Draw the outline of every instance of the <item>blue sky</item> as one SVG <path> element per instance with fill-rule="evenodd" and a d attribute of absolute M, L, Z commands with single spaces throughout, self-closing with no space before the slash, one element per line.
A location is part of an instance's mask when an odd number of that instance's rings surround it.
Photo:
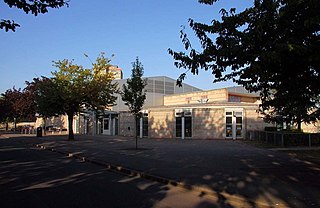
<path fill-rule="evenodd" d="M 191 18 L 197 21 L 207 23 L 220 17 L 219 11 L 222 7 L 226 8 L 235 7 L 240 11 L 252 4 L 252 0 L 223 0 L 212 6 L 200 4 L 195 0 L 90 0 L 71 0 L 69 8 L 52 9 L 46 14 L 37 16 L 27 15 L 15 8 L 10 8 L 1 0 L 0 5 L 0 19 L 13 19 L 22 26 L 15 32 L 6 32 L 0 29 L 0 94 L 13 87 L 20 88 L 25 87 L 24 83 L 38 76 L 51 76 L 51 71 L 58 70 L 52 66 L 52 61 L 67 59 L 74 59 L 74 63 L 90 67 L 90 61 L 82 54 L 87 53 L 91 60 L 95 60 L 100 52 L 105 52 L 108 57 L 114 54 L 111 63 L 123 69 L 124 78 L 130 77 L 132 64 L 137 55 L 144 66 L 145 76 L 153 76 L 164 75 L 176 79 L 184 70 L 175 68 L 173 58 L 167 53 L 168 47 L 178 51 L 184 50 L 179 35 L 181 25 L 186 26 L 188 33 L 192 40 L 193 33 L 188 27 L 188 19 Z M 212 84 L 213 77 L 210 72 L 201 71 L 197 77 L 189 73 L 185 82 L 203 89 L 211 89 L 235 85 L 231 82 Z M 192 42 L 197 46 L 195 38 Z"/>

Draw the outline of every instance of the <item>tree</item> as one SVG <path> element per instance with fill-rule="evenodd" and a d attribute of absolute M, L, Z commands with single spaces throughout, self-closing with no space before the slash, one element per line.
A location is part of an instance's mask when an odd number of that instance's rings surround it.
<path fill-rule="evenodd" d="M 64 6 L 68 6 L 69 1 L 65 0 L 31 0 L 27 1 L 23 0 L 4 0 L 4 1 L 10 8 L 15 7 L 22 10 L 27 14 L 32 13 L 35 17 L 39 14 L 43 14 L 48 12 L 48 8 L 59 8 Z M 0 29 L 5 29 L 6 33 L 7 32 L 11 29 L 14 33 L 16 29 L 16 27 L 20 27 L 20 25 L 13 20 L 9 20 L 1 19 L 0 24 Z"/>
<path fill-rule="evenodd" d="M 29 92 L 30 93 L 34 95 L 34 104 L 36 107 L 36 113 L 37 113 L 42 117 L 49 118 L 47 117 L 57 116 L 63 113 L 61 110 L 62 109 L 63 101 L 60 90 L 61 90 L 57 84 L 57 82 L 52 78 L 43 77 L 39 78 L 34 78 L 32 82 L 26 82 L 27 86 L 26 88 Z"/>
<path fill-rule="evenodd" d="M 35 108 L 35 113 L 39 115 L 38 116 L 43 118 L 44 120 L 44 124 L 43 128 L 45 129 L 46 125 L 46 119 L 53 116 L 58 116 L 64 113 L 62 109 L 63 109 L 63 101 L 59 87 L 53 78 L 42 77 L 40 78 L 34 78 L 32 82 L 26 82 L 27 86 L 25 89 L 31 94 L 33 95 L 33 101 Z"/>
<path fill-rule="evenodd" d="M 58 107 L 60 104 L 59 110 L 68 116 L 69 140 L 74 140 L 73 127 L 73 118 L 77 113 L 89 110 L 103 110 L 108 107 L 114 105 L 116 98 L 113 94 L 117 92 L 117 84 L 112 82 L 114 78 L 113 74 L 108 70 L 110 66 L 110 60 L 104 57 L 102 52 L 98 57 L 96 63 L 94 63 L 92 69 L 85 69 L 81 66 L 72 63 L 72 61 L 66 60 L 54 62 L 55 67 L 59 68 L 59 70 L 52 73 L 53 75 L 52 82 L 54 82 L 57 88 L 56 94 L 57 92 L 58 97 L 53 99 L 53 102 L 57 103 Z"/>
<path fill-rule="evenodd" d="M 4 97 L 2 95 L 0 98 L 0 122 L 5 123 L 6 125 L 6 131 L 8 131 L 9 114 L 9 108 Z"/>
<path fill-rule="evenodd" d="M 143 66 L 137 56 L 136 61 L 132 63 L 133 67 L 132 69 L 131 78 L 127 79 L 127 85 L 123 84 L 123 92 L 121 93 L 122 99 L 129 108 L 130 112 L 134 115 L 135 121 L 135 125 L 136 129 L 135 134 L 136 145 L 136 149 L 138 148 L 137 139 L 138 135 L 137 123 L 138 125 L 138 120 L 141 116 L 141 111 L 144 104 L 144 102 L 146 98 L 146 93 L 144 89 L 145 85 L 147 84 L 146 79 L 142 79 L 142 78 L 144 71 Z"/>
<path fill-rule="evenodd" d="M 272 120 L 279 114 L 297 124 L 301 129 L 301 122 L 311 123 L 319 120 L 320 70 L 320 41 L 319 37 L 320 31 L 320 1 L 314 0 L 255 0 L 253 6 L 239 13 L 233 8 L 228 11 L 221 9 L 221 21 L 213 20 L 211 24 L 198 23 L 191 19 L 189 21 L 190 26 L 199 40 L 202 48 L 201 53 L 191 46 L 191 42 L 185 32 L 181 30 L 181 38 L 185 48 L 190 53 L 182 52 L 176 52 L 169 48 L 169 52 L 175 60 L 175 65 L 179 68 L 186 68 L 193 74 L 198 74 L 198 69 L 211 70 L 214 77 L 214 82 L 232 80 L 236 83 L 242 85 L 249 91 L 260 92 L 261 100 L 260 111 Z M 184 80 L 186 73 L 182 73 L 177 81 L 179 85 Z M 200 0 L 199 3 L 213 4 L 216 0 Z"/>
<path fill-rule="evenodd" d="M 35 107 L 33 104 L 33 96 L 29 92 L 25 90 L 17 89 L 14 86 L 12 89 L 8 89 L 5 93 L 2 94 L 2 104 L 6 110 L 5 115 L 8 121 L 31 121 L 35 119 Z"/>
<path fill-rule="evenodd" d="M 17 121 L 34 121 L 35 119 L 35 107 L 33 104 L 33 95 L 29 93 L 26 89 L 22 90 L 14 87 L 12 89 L 8 89 L 6 92 L 1 95 L 0 102 L 0 121 L 6 123 L 6 130 L 8 130 L 8 123 L 10 122 L 14 122 L 15 127 L 14 127 L 16 130 L 16 125 Z"/>

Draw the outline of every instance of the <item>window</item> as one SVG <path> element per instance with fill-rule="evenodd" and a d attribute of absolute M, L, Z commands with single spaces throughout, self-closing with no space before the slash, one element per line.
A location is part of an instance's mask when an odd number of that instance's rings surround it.
<path fill-rule="evenodd" d="M 226 123 L 226 132 L 225 130 L 226 136 L 227 138 L 231 138 L 235 139 L 241 137 L 242 137 L 243 119 L 243 111 L 239 109 L 228 109 L 225 114 L 226 115 L 225 119 Z"/>
<path fill-rule="evenodd" d="M 228 100 L 230 102 L 241 102 L 241 97 L 232 95 L 229 95 Z"/>
<path fill-rule="evenodd" d="M 176 122 L 176 137 L 179 137 L 183 138 L 188 137 L 192 137 L 192 109 L 177 109 L 175 110 Z"/>
<path fill-rule="evenodd" d="M 192 117 L 186 117 L 184 118 L 185 120 L 185 137 L 192 137 Z"/>
<path fill-rule="evenodd" d="M 182 137 L 182 117 L 176 117 L 176 137 Z"/>
<path fill-rule="evenodd" d="M 227 112 L 226 115 L 227 113 L 226 120 L 226 137 L 232 137 L 232 121 L 233 117 L 232 116 L 232 112 Z"/>

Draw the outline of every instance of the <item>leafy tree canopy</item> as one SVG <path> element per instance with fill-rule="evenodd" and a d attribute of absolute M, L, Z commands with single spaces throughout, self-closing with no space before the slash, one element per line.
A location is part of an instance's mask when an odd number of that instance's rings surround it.
<path fill-rule="evenodd" d="M 110 60 L 105 57 L 103 53 L 101 53 L 91 69 L 86 69 L 66 59 L 61 61 L 54 62 L 54 66 L 58 68 L 59 70 L 52 73 L 54 78 L 48 78 L 34 79 L 33 84 L 35 86 L 36 102 L 40 115 L 47 116 L 66 114 L 68 117 L 69 140 L 74 140 L 73 129 L 73 118 L 77 113 L 89 110 L 104 110 L 105 108 L 114 104 L 116 98 L 113 94 L 117 92 L 117 84 L 112 82 L 114 78 L 112 73 L 108 69 L 110 66 Z"/>
<path fill-rule="evenodd" d="M 27 86 L 26 88 L 28 92 L 34 95 L 34 104 L 36 107 L 36 113 L 40 116 L 46 118 L 60 115 L 65 113 L 62 111 L 63 107 L 63 101 L 61 95 L 62 94 L 60 91 L 59 87 L 53 78 L 42 77 L 40 78 L 34 78 L 32 82 L 26 82 Z"/>
<path fill-rule="evenodd" d="M 35 17 L 39 14 L 43 14 L 48 12 L 48 8 L 59 8 L 64 6 L 68 6 L 68 0 L 4 0 L 4 1 L 10 8 L 14 7 L 22 10 L 27 14 L 32 13 Z M 10 30 L 14 32 L 15 32 L 16 28 L 21 26 L 13 20 L 9 20 L 1 19 L 0 24 L 0 29 L 5 29 L 6 33 Z"/>
<path fill-rule="evenodd" d="M 145 85 L 147 84 L 146 79 L 142 79 L 142 78 L 144 71 L 143 66 L 137 56 L 136 61 L 132 63 L 133 67 L 132 69 L 131 78 L 127 78 L 127 83 L 123 85 L 123 92 L 121 93 L 122 99 L 129 108 L 130 112 L 134 115 L 135 119 L 136 133 L 135 131 L 136 146 L 136 150 L 137 148 L 137 143 L 138 131 L 137 127 L 138 119 L 139 119 L 141 115 L 141 111 L 145 101 L 146 97 L 146 93 L 144 89 Z"/>
<path fill-rule="evenodd" d="M 0 98 L 0 122 L 4 122 L 8 121 L 9 117 L 9 107 L 6 102 L 5 98 L 2 95 Z"/>
<path fill-rule="evenodd" d="M 137 115 L 139 115 L 142 108 L 144 104 L 144 102 L 146 98 L 146 94 L 144 90 L 144 88 L 147 84 L 145 79 L 142 79 L 142 78 L 144 71 L 143 67 L 141 63 L 137 57 L 135 62 L 133 62 L 133 66 L 131 76 L 132 77 L 127 79 L 127 82 L 126 86 L 125 83 L 123 86 L 122 99 L 129 108 L 132 114 Z"/>
<path fill-rule="evenodd" d="M 307 122 L 313 122 L 319 119 L 320 71 L 320 41 L 319 37 L 320 29 L 320 1 L 316 0 L 255 0 L 253 6 L 239 13 L 233 8 L 228 11 L 221 9 L 221 20 L 214 20 L 209 24 L 199 23 L 190 18 L 189 24 L 200 42 L 202 49 L 198 50 L 193 47 L 186 33 L 181 30 L 181 38 L 186 50 L 185 52 L 176 52 L 169 48 L 169 52 L 175 60 L 175 65 L 179 68 L 185 68 L 198 75 L 199 69 L 210 70 L 214 77 L 214 82 L 232 80 L 236 83 L 242 85 L 250 91 L 259 91 L 262 99 L 261 111 L 271 118 L 279 114 L 296 123 Z M 177 81 L 180 85 L 187 74 L 183 72 Z M 213 4 L 216 0 L 199 0 L 200 3 Z"/>
<path fill-rule="evenodd" d="M 1 115 L 2 121 L 14 121 L 15 118 L 18 121 L 31 121 L 35 119 L 35 108 L 33 100 L 33 95 L 31 94 L 26 90 L 16 89 L 14 86 L 12 89 L 8 89 L 5 93 L 2 94 L 2 97 L 0 102 L 3 109 L 1 109 Z"/>

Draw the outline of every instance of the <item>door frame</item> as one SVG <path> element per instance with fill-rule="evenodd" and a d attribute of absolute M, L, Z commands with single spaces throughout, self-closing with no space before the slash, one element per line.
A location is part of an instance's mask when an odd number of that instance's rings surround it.
<path fill-rule="evenodd" d="M 144 110 L 140 113 L 142 113 L 142 115 L 139 120 L 139 138 L 148 137 L 149 120 L 149 115 L 148 110 Z M 144 120 L 145 118 L 147 122 L 146 123 L 148 124 L 144 125 Z M 147 133 L 148 134 L 144 135 L 145 131 L 143 130 L 147 129 L 146 133 L 147 131 Z"/>
<path fill-rule="evenodd" d="M 225 138 L 227 139 L 231 139 L 235 140 L 239 138 L 243 138 L 244 132 L 244 109 L 242 108 L 225 108 L 225 114 L 224 112 L 225 122 L 225 129 L 224 134 L 225 132 Z M 227 117 L 231 117 L 232 119 L 231 127 L 232 135 L 233 136 L 227 136 Z M 241 135 L 239 136 L 237 136 L 237 125 L 240 125 L 238 124 L 237 123 L 237 118 L 241 117 Z M 242 113 L 241 114 L 241 115 L 238 114 Z M 228 113 L 229 115 L 226 114 Z"/>
<path fill-rule="evenodd" d="M 181 137 L 175 137 L 178 138 L 184 139 L 187 138 L 192 138 L 193 123 L 192 119 L 193 120 L 192 108 L 185 108 L 181 109 L 175 109 L 175 115 L 176 123 L 179 116 L 181 119 Z M 190 136 L 187 136 L 186 133 L 186 123 L 185 119 L 186 117 L 190 117 L 191 119 Z M 177 134 L 177 127 L 174 127 L 176 128 L 176 136 Z M 177 122 L 176 124 L 176 126 L 177 126 Z"/>

